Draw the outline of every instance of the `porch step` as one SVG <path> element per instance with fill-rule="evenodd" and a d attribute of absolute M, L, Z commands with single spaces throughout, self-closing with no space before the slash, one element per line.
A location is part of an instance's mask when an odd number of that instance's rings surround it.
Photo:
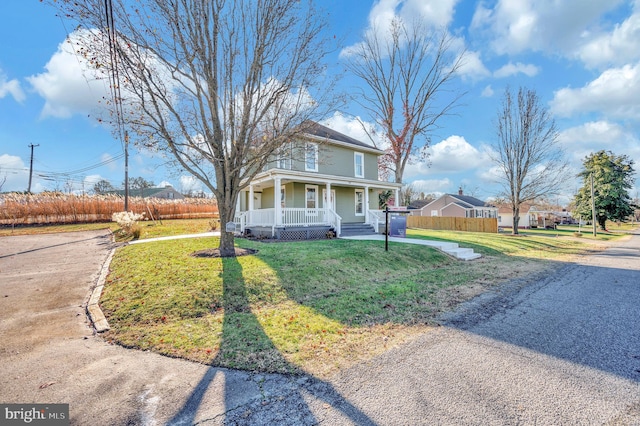
<path fill-rule="evenodd" d="M 464 260 L 473 260 L 481 257 L 481 254 L 475 253 L 473 249 L 467 248 L 456 248 L 448 249 L 444 248 L 443 251 L 459 259 Z"/>
<path fill-rule="evenodd" d="M 342 223 L 341 226 L 341 237 L 359 236 L 366 235 L 376 235 L 373 225 L 362 223 Z"/>

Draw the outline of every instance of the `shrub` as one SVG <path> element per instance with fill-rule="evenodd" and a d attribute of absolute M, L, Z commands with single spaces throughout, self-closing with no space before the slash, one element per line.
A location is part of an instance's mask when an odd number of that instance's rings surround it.
<path fill-rule="evenodd" d="M 123 211 L 121 212 L 113 213 L 112 220 L 116 222 L 120 227 L 120 228 L 125 234 L 134 236 L 134 238 L 139 238 L 141 232 L 141 228 L 136 222 L 144 218 L 144 213 L 140 214 L 128 211 Z"/>

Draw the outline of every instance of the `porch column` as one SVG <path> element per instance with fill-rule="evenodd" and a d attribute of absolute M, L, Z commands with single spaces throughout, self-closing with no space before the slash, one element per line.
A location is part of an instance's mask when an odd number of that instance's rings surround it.
<path fill-rule="evenodd" d="M 330 208 L 332 207 L 331 194 L 331 184 L 330 182 L 326 182 L 326 195 L 327 197 L 326 204 L 323 199 L 323 208 L 326 209 Z"/>
<path fill-rule="evenodd" d="M 275 220 L 274 222 L 276 226 L 282 225 L 282 216 L 281 193 L 281 178 L 275 176 L 274 181 L 274 210 Z"/>
<path fill-rule="evenodd" d="M 254 187 L 251 183 L 251 185 L 249 185 L 249 198 L 248 209 L 249 211 L 253 211 L 254 209 Z"/>
<path fill-rule="evenodd" d="M 400 190 L 401 189 L 397 188 L 395 190 L 395 207 L 399 207 L 400 205 Z"/>
<path fill-rule="evenodd" d="M 369 211 L 369 186 L 365 186 L 364 189 L 364 210 L 363 210 L 365 217 L 365 223 L 368 223 L 369 219 L 368 213 Z"/>

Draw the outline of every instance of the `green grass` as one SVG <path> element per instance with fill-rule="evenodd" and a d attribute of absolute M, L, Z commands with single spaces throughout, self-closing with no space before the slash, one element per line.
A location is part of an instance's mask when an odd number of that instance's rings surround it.
<path fill-rule="evenodd" d="M 572 238 L 557 238 L 555 234 L 532 233 L 515 236 L 508 234 L 499 234 L 464 232 L 417 229 L 409 229 L 406 237 L 439 241 L 458 242 L 462 247 L 473 248 L 477 252 L 486 256 L 515 255 L 522 257 L 542 259 L 548 259 L 577 254 L 585 250 L 585 244 L 590 242 Z"/>
<path fill-rule="evenodd" d="M 105 335 L 108 339 L 128 347 L 135 347 L 218 366 L 260 371 L 295 373 L 305 371 L 322 376 L 362 359 L 366 359 L 429 329 L 437 314 L 482 291 L 505 280 L 551 266 L 550 259 L 559 259 L 587 250 L 591 245 L 579 239 L 544 236 L 521 236 L 418 230 L 408 230 L 409 237 L 460 242 L 462 247 L 471 247 L 484 255 L 482 259 L 471 262 L 458 261 L 430 247 L 391 243 L 388 253 L 381 242 L 344 240 L 268 243 L 237 239 L 238 246 L 259 250 L 255 255 L 227 259 L 194 257 L 192 253 L 219 245 L 217 237 L 155 242 L 124 247 L 116 251 L 101 303 L 112 329 Z"/>
<path fill-rule="evenodd" d="M 201 233 L 210 231 L 212 219 L 179 219 L 177 220 L 149 221 L 143 221 L 139 222 L 141 229 L 140 239 L 146 239 L 165 236 L 171 236 L 187 234 Z M 117 241 L 129 241 L 132 237 L 122 236 L 118 225 L 114 222 L 107 222 L 103 223 L 97 223 L 54 225 L 21 226 L 13 228 L 9 227 L 0 228 L 0 236 L 17 235 L 29 235 L 51 233 L 84 231 L 88 231 L 104 229 L 110 229 L 114 234 Z"/>
<path fill-rule="evenodd" d="M 600 232 L 595 240 L 583 227 L 583 237 L 577 238 L 573 227 L 561 227 L 557 230 L 528 229 L 519 236 L 410 229 L 407 237 L 457 242 L 482 254 L 482 258 L 472 262 L 460 262 L 429 247 L 391 243 L 388 253 L 381 242 L 340 240 L 276 243 L 263 243 L 241 239 L 236 241 L 239 246 L 258 250 L 257 254 L 230 259 L 193 257 L 192 253 L 219 245 L 217 237 L 167 241 L 121 247 L 115 254 L 101 302 L 112 329 L 105 338 L 120 344 L 214 365 L 251 370 L 295 373 L 307 371 L 322 377 L 360 360 L 367 359 L 430 329 L 437 314 L 503 281 L 557 265 L 558 261 L 591 249 L 598 244 L 627 234 L 631 227 L 612 224 L 608 233 Z M 141 222 L 141 239 L 210 231 L 210 219 Z M 108 227 L 117 234 L 117 224 L 112 223 L 0 229 L 0 235 L 90 230 Z"/>

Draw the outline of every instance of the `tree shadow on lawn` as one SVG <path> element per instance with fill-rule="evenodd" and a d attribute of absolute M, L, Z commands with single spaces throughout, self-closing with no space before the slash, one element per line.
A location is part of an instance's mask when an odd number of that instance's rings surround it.
<path fill-rule="evenodd" d="M 180 424 L 195 424 L 198 411 L 205 402 L 204 397 L 217 375 L 222 373 L 225 384 L 225 424 L 235 424 L 239 421 L 243 424 L 315 424 L 319 423 L 305 399 L 311 397 L 328 405 L 356 424 L 363 425 L 376 425 L 373 421 L 336 391 L 331 384 L 306 374 L 308 380 L 302 382 L 293 380 L 289 375 L 288 386 L 284 385 L 279 398 L 263 394 L 261 400 L 248 401 L 237 393 L 245 391 L 241 388 L 234 389 L 234 381 L 228 379 L 227 372 L 220 368 L 212 367 L 207 371 L 180 410 L 168 423 L 169 425 Z M 222 258 L 223 299 L 224 313 L 222 337 L 219 351 L 211 365 L 225 365 L 232 368 L 237 363 L 248 365 L 255 371 L 287 371 L 293 375 L 298 375 L 303 373 L 298 367 L 288 362 L 267 335 L 251 309 L 241 265 L 236 258 Z M 242 410 L 236 410 L 239 400 L 245 403 Z"/>

